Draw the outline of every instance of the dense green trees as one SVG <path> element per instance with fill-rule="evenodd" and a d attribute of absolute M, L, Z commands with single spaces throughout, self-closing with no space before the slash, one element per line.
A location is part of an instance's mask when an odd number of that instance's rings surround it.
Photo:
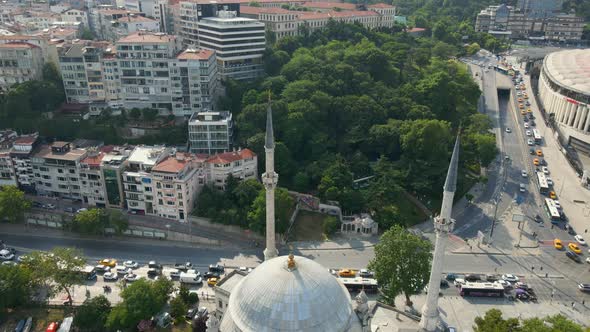
<path fill-rule="evenodd" d="M 88 332 L 99 332 L 104 331 L 106 321 L 111 311 L 111 303 L 105 296 L 101 295 L 85 300 L 83 304 L 77 308 L 73 324 L 81 330 L 79 331 Z"/>
<path fill-rule="evenodd" d="M 91 208 L 91 209 L 77 213 L 71 225 L 72 230 L 76 231 L 83 234 L 94 235 L 101 235 L 105 233 L 105 228 L 110 227 L 114 229 L 117 234 L 119 234 L 128 229 L 128 218 L 120 210 L 110 209 Z"/>
<path fill-rule="evenodd" d="M 0 313 L 7 309 L 12 309 L 29 304 L 31 297 L 34 292 L 36 284 L 35 283 L 30 269 L 21 265 L 4 265 L 0 265 L 0 295 Z"/>
<path fill-rule="evenodd" d="M 495 309 L 491 309 L 485 313 L 485 317 L 477 317 L 473 328 L 475 332 L 560 332 L 564 331 L 573 332 L 583 332 L 584 328 L 578 324 L 561 315 L 550 316 L 543 318 L 538 317 L 521 320 L 514 318 L 503 319 L 501 310 Z"/>
<path fill-rule="evenodd" d="M 0 188 L 0 221 L 5 220 L 11 222 L 15 222 L 20 221 L 24 218 L 24 214 L 31 206 L 31 202 L 25 198 L 24 193 L 15 186 L 5 186 Z"/>

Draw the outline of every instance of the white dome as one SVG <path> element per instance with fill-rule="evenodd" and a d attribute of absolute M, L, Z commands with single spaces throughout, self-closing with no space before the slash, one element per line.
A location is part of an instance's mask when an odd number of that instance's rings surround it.
<path fill-rule="evenodd" d="M 294 256 L 295 268 L 291 270 L 287 267 L 288 256 L 281 256 L 264 262 L 238 283 L 232 291 L 229 299 L 229 303 L 220 327 L 220 331 L 225 332 L 241 331 L 246 332 L 293 331 L 328 332 L 342 332 L 349 331 L 357 324 L 351 323 L 354 314 L 349 293 L 344 286 L 321 265 L 304 257 Z"/>

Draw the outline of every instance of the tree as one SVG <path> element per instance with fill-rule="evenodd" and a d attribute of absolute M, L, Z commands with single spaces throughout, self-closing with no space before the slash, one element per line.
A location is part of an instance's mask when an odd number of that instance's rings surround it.
<path fill-rule="evenodd" d="M 82 331 L 87 332 L 99 332 L 104 331 L 107 318 L 111 310 L 111 304 L 105 296 L 101 295 L 85 300 L 83 304 L 77 308 L 73 323 L 77 327 Z"/>
<path fill-rule="evenodd" d="M 31 270 L 33 279 L 39 284 L 43 284 L 49 291 L 50 295 L 59 290 L 65 291 L 70 299 L 71 297 L 71 287 L 77 284 L 81 284 L 83 280 L 82 276 L 78 271 L 82 269 L 86 264 L 86 260 L 79 249 L 71 248 L 55 247 L 49 253 L 37 252 L 33 252 L 28 255 L 23 265 Z"/>
<path fill-rule="evenodd" d="M 506 320 L 502 318 L 502 312 L 497 309 L 492 309 L 487 311 L 484 317 L 475 317 L 475 326 L 473 326 L 474 332 L 485 332 L 518 331 L 519 321 L 517 318 L 510 318 Z"/>
<path fill-rule="evenodd" d="M 340 230 L 340 226 L 341 226 L 340 222 L 336 217 L 332 216 L 329 216 L 324 219 L 322 227 L 323 229 L 323 233 L 326 235 L 331 235 Z"/>
<path fill-rule="evenodd" d="M 73 229 L 83 234 L 96 235 L 103 234 L 106 226 L 107 226 L 108 220 L 105 216 L 102 210 L 97 208 L 92 208 L 85 211 L 80 212 L 75 216 L 74 220 Z"/>
<path fill-rule="evenodd" d="M 411 233 L 396 224 L 381 236 L 379 243 L 375 247 L 375 258 L 370 261 L 368 268 L 375 271 L 375 276 L 378 282 L 381 286 L 383 296 L 389 304 L 394 305 L 395 297 L 401 293 L 405 295 L 407 305 L 412 305 L 410 296 L 418 293 L 428 284 L 432 256 L 431 252 L 432 246 L 430 242 L 419 237 Z"/>
<path fill-rule="evenodd" d="M 44 80 L 52 82 L 60 85 L 62 84 L 62 80 L 61 76 L 54 63 L 50 62 L 43 64 L 42 72 L 42 76 Z"/>
<path fill-rule="evenodd" d="M 22 220 L 26 211 L 30 209 L 31 205 L 30 201 L 24 197 L 24 193 L 15 186 L 5 186 L 0 188 L 0 217 L 14 223 Z"/>
<path fill-rule="evenodd" d="M 158 115 L 158 110 L 156 109 L 146 108 L 141 111 L 144 120 L 148 122 L 154 122 Z"/>
<path fill-rule="evenodd" d="M 116 233 L 120 234 L 127 230 L 129 225 L 128 220 L 128 216 L 119 210 L 115 209 L 108 209 L 105 210 L 108 217 L 108 225 L 113 228 L 114 228 Z"/>
<path fill-rule="evenodd" d="M 285 188 L 277 188 L 275 191 L 275 204 L 276 232 L 282 234 L 286 232 L 294 205 L 294 201 Z M 260 234 L 264 234 L 265 232 L 266 201 L 265 190 L 261 190 L 249 209 L 248 216 L 249 228 L 254 231 Z"/>
<path fill-rule="evenodd" d="M 30 270 L 22 265 L 1 265 L 0 268 L 0 292 L 0 313 L 6 309 L 12 309 L 26 305 L 29 303 L 36 286 Z"/>
<path fill-rule="evenodd" d="M 129 116 L 134 120 L 138 120 L 141 116 L 141 110 L 137 108 L 132 108 L 129 112 Z"/>
<path fill-rule="evenodd" d="M 183 301 L 185 303 L 189 305 L 193 305 L 197 303 L 199 301 L 198 294 L 195 292 L 191 293 L 189 289 L 186 285 L 187 284 L 181 284 L 179 290 L 178 297 L 180 297 Z"/>
<path fill-rule="evenodd" d="M 485 313 L 484 317 L 476 317 L 475 320 L 474 332 L 560 332 L 564 331 L 573 332 L 583 332 L 584 328 L 578 324 L 561 315 L 542 317 L 536 317 L 520 321 L 518 318 L 513 318 L 503 319 L 501 310 L 495 309 L 491 309 Z"/>
<path fill-rule="evenodd" d="M 143 279 L 136 281 L 122 290 L 121 294 L 122 302 L 115 306 L 108 316 L 105 326 L 110 330 L 120 329 L 125 330 L 130 329 L 143 319 L 148 319 L 158 313 L 168 301 L 169 296 L 173 289 L 173 283 L 168 279 L 164 277 L 154 281 Z"/>
<path fill-rule="evenodd" d="M 95 38 L 95 37 L 91 30 L 87 28 L 84 28 L 82 31 L 81 36 L 80 38 L 84 40 L 94 40 Z"/>
<path fill-rule="evenodd" d="M 170 305 L 170 315 L 174 318 L 176 323 L 183 321 L 184 319 L 184 315 L 186 314 L 188 307 L 181 297 L 178 296 L 171 300 Z"/>
<path fill-rule="evenodd" d="M 474 42 L 466 47 L 466 51 L 468 55 L 472 55 L 478 52 L 481 48 L 479 44 Z"/>

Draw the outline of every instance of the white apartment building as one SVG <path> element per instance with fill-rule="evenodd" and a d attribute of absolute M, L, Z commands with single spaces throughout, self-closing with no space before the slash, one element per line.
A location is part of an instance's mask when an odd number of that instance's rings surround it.
<path fill-rule="evenodd" d="M 146 16 L 153 17 L 154 17 L 154 4 L 156 0 L 124 0 L 124 6 L 126 9 L 141 12 L 146 14 Z"/>
<path fill-rule="evenodd" d="M 139 31 L 154 32 L 160 32 L 161 30 L 159 21 L 151 18 L 132 14 L 128 15 L 129 16 L 122 17 L 113 22 L 106 33 L 107 39 L 115 41 L 128 35 Z"/>
<path fill-rule="evenodd" d="M 81 185 L 79 169 L 80 161 L 85 158 L 87 154 L 86 150 L 73 147 L 71 143 L 67 142 L 56 141 L 50 145 L 41 146 L 40 149 L 33 154 L 31 160 L 37 192 L 43 195 L 81 200 Z"/>
<path fill-rule="evenodd" d="M 56 44 L 43 35 L 0 35 L 0 44 L 15 43 L 26 43 L 31 44 L 37 46 L 41 49 L 42 57 L 45 63 L 49 62 L 53 62 L 58 67 L 58 61 L 57 57 Z"/>
<path fill-rule="evenodd" d="M 27 43 L 22 43 L 12 42 L 10 43 L 0 43 L 0 92 L 8 90 L 14 84 L 32 80 L 38 80 L 42 78 L 43 58 L 41 48 L 35 45 Z"/>
<path fill-rule="evenodd" d="M 137 146 L 131 153 L 126 162 L 127 166 L 126 170 L 122 173 L 122 179 L 124 195 L 127 205 L 128 210 L 133 213 L 151 215 L 156 215 L 157 211 L 154 206 L 155 193 L 155 189 L 151 173 L 152 168 L 166 157 L 170 155 L 171 149 L 158 146 L 153 147 L 145 146 Z"/>
<path fill-rule="evenodd" d="M 112 40 L 112 34 L 111 30 L 114 22 L 121 18 L 126 17 L 131 15 L 140 16 L 145 16 L 145 14 L 137 11 L 133 11 L 125 9 L 105 8 L 96 8 L 91 11 L 90 20 L 90 25 L 91 29 L 97 38 L 104 40 Z"/>
<path fill-rule="evenodd" d="M 217 154 L 211 157 L 206 160 L 208 171 L 208 182 L 219 190 L 224 190 L 227 182 L 227 179 L 230 174 L 235 178 L 240 180 L 257 179 L 257 157 L 254 152 L 246 148 L 235 151 Z"/>
<path fill-rule="evenodd" d="M 155 210 L 158 216 L 181 221 L 186 221 L 192 210 L 199 192 L 205 183 L 206 172 L 203 166 L 202 160 L 198 160 L 196 156 L 188 153 L 181 153 L 177 152 L 169 155 L 152 168 L 152 179 L 155 184 Z"/>
<path fill-rule="evenodd" d="M 265 49 L 265 28 L 264 24 L 256 20 L 248 18 L 238 17 L 236 12 L 220 11 L 217 17 L 210 17 L 202 18 L 198 23 L 198 38 L 199 46 L 206 49 L 214 50 L 216 54 L 220 79 L 232 78 L 238 80 L 249 80 L 254 79 L 262 74 L 263 70 L 263 63 L 262 59 Z"/>
<path fill-rule="evenodd" d="M 233 138 L 233 122 L 231 112 L 226 111 L 220 112 L 216 112 L 206 111 L 193 114 L 188 123 L 188 135 L 191 152 L 210 155 L 230 151 Z"/>
<path fill-rule="evenodd" d="M 134 147 L 124 146 L 114 146 L 108 152 L 103 147 L 102 151 L 104 154 L 101 160 L 101 173 L 104 190 L 105 201 L 108 208 L 123 208 L 125 205 L 125 197 L 122 174 L 127 166 L 127 160 L 133 151 Z"/>
<path fill-rule="evenodd" d="M 56 13 L 49 12 L 49 10 L 45 11 L 34 11 L 30 10 L 13 16 L 14 22 L 24 27 L 28 32 L 32 32 L 40 30 L 46 29 L 52 26 L 53 22 L 60 21 L 60 15 Z"/>
<path fill-rule="evenodd" d="M 78 22 L 84 26 L 82 27 L 89 28 L 88 15 L 86 11 L 75 9 L 67 9 L 61 13 L 61 21 L 66 22 Z"/>
<path fill-rule="evenodd" d="M 12 147 L 13 143 L 17 137 L 17 132 L 10 130 L 2 130 L 0 133 L 0 187 L 10 185 L 17 186 L 17 180 L 12 159 L 10 156 L 10 151 Z"/>
<path fill-rule="evenodd" d="M 102 207 L 106 207 L 106 192 L 102 178 L 101 163 L 105 153 L 97 149 L 87 149 L 88 151 L 86 157 L 80 161 L 80 177 L 82 201 L 91 206 Z"/>
<path fill-rule="evenodd" d="M 180 1 L 178 5 L 178 15 L 174 15 L 175 23 L 178 23 L 178 28 L 174 31 L 181 36 L 183 45 L 196 47 L 195 46 L 199 45 L 198 36 L 198 22 L 204 18 L 209 17 L 216 17 L 222 11 L 233 11 L 238 12 L 240 7 L 239 2 L 207 0 L 190 0 L 188 1 Z"/>
<path fill-rule="evenodd" d="M 19 136 L 14 142 L 10 154 L 14 168 L 19 188 L 26 192 L 34 192 L 35 186 L 35 182 L 31 159 L 32 154 L 37 145 L 38 139 L 38 133 Z"/>

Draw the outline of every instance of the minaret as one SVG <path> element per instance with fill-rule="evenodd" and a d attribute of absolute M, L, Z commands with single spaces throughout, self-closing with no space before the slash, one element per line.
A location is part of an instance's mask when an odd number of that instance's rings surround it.
<path fill-rule="evenodd" d="M 274 140 L 272 118 L 272 112 L 270 98 L 270 93 L 269 96 L 269 102 L 267 110 L 265 146 L 265 172 L 262 176 L 262 181 L 266 190 L 266 248 L 264 251 L 265 260 L 271 259 L 277 256 L 278 252 L 276 248 L 275 237 L 275 189 L 278 182 L 278 175 L 274 170 L 274 151 L 275 145 Z"/>
<path fill-rule="evenodd" d="M 452 208 L 456 185 L 459 155 L 460 140 L 458 134 L 454 147 L 444 187 L 442 205 L 440 215 L 434 218 L 434 228 L 436 236 L 433 259 L 428 287 L 427 299 L 425 304 L 422 309 L 422 315 L 420 323 L 420 327 L 427 331 L 435 331 L 439 322 L 439 317 L 438 302 L 444 255 L 447 241 L 449 233 L 453 230 L 454 221 L 451 217 Z"/>

